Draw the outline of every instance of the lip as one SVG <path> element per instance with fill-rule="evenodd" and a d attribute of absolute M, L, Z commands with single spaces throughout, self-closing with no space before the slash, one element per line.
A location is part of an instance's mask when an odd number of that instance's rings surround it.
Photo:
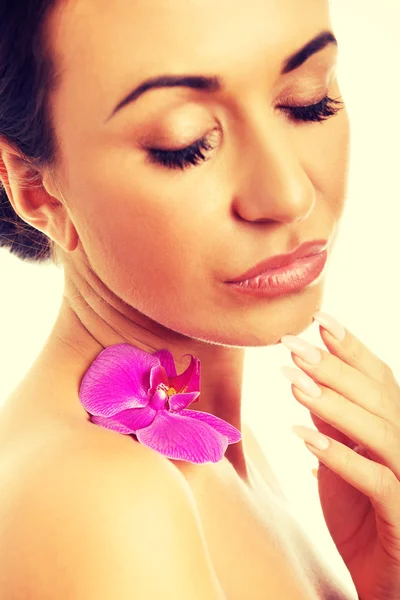
<path fill-rule="evenodd" d="M 312 240 L 304 243 L 294 250 L 288 253 L 273 256 L 259 263 L 235 279 L 225 282 L 228 283 L 240 283 L 250 279 L 273 271 L 288 266 L 293 266 L 293 264 L 296 260 L 321 253 L 327 248 L 329 241 L 325 240 Z"/>
<path fill-rule="evenodd" d="M 241 282 L 228 284 L 232 290 L 238 293 L 257 297 L 272 298 L 298 293 L 313 284 L 316 284 L 321 277 L 327 263 L 328 255 L 328 249 L 313 255 L 298 259 L 293 263 L 287 266 L 268 271 L 256 277 Z"/>

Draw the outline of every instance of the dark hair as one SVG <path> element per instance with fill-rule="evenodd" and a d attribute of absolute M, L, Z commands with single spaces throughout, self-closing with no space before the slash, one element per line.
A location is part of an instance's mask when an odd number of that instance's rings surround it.
<path fill-rule="evenodd" d="M 50 121 L 50 111 L 47 105 L 49 92 L 54 89 L 56 77 L 54 66 L 46 44 L 45 25 L 50 8 L 55 4 L 55 0 L 1 0 L 0 7 L 0 138 L 9 143 L 24 159 L 31 166 L 36 169 L 54 164 L 56 149 L 55 136 Z M 14 210 L 0 181 L 0 247 L 8 248 L 10 252 L 23 260 L 33 262 L 56 261 L 55 243 L 42 232 L 27 224 Z"/>

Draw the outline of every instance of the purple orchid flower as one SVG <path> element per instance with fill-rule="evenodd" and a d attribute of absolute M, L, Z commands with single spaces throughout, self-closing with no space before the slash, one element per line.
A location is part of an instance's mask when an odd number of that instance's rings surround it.
<path fill-rule="evenodd" d="M 79 398 L 86 411 L 90 414 L 93 423 L 126 435 L 134 434 L 140 443 L 149 447 L 167 457 L 176 460 L 182 460 L 199 464 L 209 462 L 215 463 L 221 461 L 229 444 L 235 443 L 241 440 L 241 432 L 225 421 L 209 413 L 186 409 L 191 403 L 199 401 L 200 389 L 200 360 L 190 354 L 191 361 L 187 369 L 178 376 L 172 354 L 164 349 L 151 354 L 128 344 L 124 343 L 111 346 L 103 350 L 93 362 L 83 377 L 79 391 Z"/>

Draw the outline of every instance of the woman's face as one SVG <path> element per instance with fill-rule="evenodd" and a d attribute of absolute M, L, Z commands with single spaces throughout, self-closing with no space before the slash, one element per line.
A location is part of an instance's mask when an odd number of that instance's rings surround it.
<path fill-rule="evenodd" d="M 295 69 L 281 74 L 286 59 L 323 31 L 331 30 L 328 0 L 196 0 L 72 0 L 60 6 L 49 22 L 50 42 L 62 74 L 59 86 L 51 98 L 52 116 L 60 148 L 59 168 L 56 174 L 80 240 L 78 251 L 113 294 L 151 319 L 186 336 L 229 345 L 254 346 L 277 342 L 283 332 L 302 331 L 321 304 L 324 273 L 320 280 L 295 294 L 272 298 L 243 296 L 226 283 L 267 257 L 288 252 L 307 240 L 322 239 L 333 241 L 346 194 L 349 130 L 346 109 L 321 122 L 296 120 L 293 107 L 315 104 L 327 96 L 341 99 L 336 73 L 338 48 L 330 42 Z M 116 109 L 132 90 L 149 77 L 181 75 L 219 76 L 222 88 L 209 90 L 179 86 L 149 90 Z M 198 163 L 185 165 L 185 170 L 156 162 L 157 155 L 148 149 L 180 150 L 204 137 L 209 146 Z"/>

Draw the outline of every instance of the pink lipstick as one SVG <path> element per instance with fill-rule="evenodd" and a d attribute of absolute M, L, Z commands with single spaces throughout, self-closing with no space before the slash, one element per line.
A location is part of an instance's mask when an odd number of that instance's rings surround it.
<path fill-rule="evenodd" d="M 260 263 L 236 279 L 228 282 L 231 287 L 241 293 L 260 296 L 275 297 L 300 291 L 313 282 L 321 275 L 327 262 L 328 254 L 327 247 L 329 242 L 325 240 L 317 240 L 304 244 L 291 253 L 272 257 Z"/>

